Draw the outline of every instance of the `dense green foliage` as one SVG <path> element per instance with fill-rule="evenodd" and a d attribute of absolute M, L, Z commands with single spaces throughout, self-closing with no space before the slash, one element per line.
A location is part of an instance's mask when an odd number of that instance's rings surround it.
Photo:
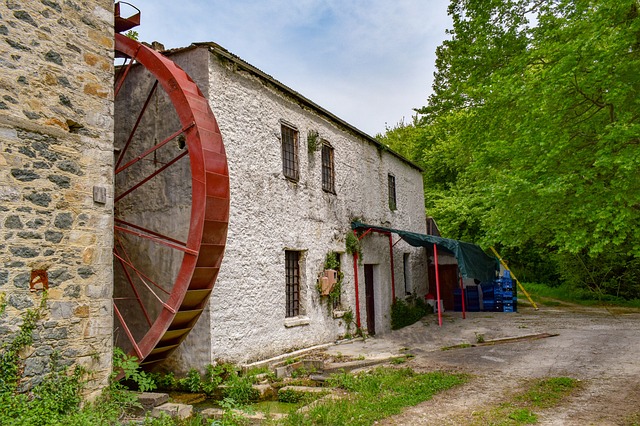
<path fill-rule="evenodd" d="M 432 398 L 437 393 L 466 382 L 466 376 L 439 372 L 419 374 L 409 369 L 392 369 L 380 367 L 374 370 L 356 375 L 345 373 L 332 376 L 329 381 L 330 386 L 339 387 L 350 393 L 349 397 L 336 400 L 327 400 L 313 405 L 308 411 L 291 413 L 283 423 L 289 425 L 329 425 L 333 426 L 346 425 L 352 426 L 359 425 L 371 425 L 376 421 L 400 412 L 403 407 L 411 406 Z"/>
<path fill-rule="evenodd" d="M 448 10 L 454 21 L 449 38 L 438 48 L 434 92 L 410 125 L 401 124 L 382 137 L 382 141 L 425 168 L 425 191 L 428 214 L 434 216 L 446 236 L 498 247 L 504 255 L 512 260 L 523 279 L 567 282 L 596 291 L 631 298 L 640 296 L 640 79 L 640 24 L 638 0 L 558 0 L 542 2 L 530 0 L 452 0 Z"/>
<path fill-rule="evenodd" d="M 28 383 L 23 376 L 24 360 L 33 341 L 33 334 L 44 313 L 47 298 L 45 292 L 38 307 L 34 309 L 27 309 L 22 316 L 22 322 L 16 334 L 0 348 L 0 421 L 0 425 L 89 425 L 112 424 L 116 422 L 119 414 L 118 403 L 110 396 L 117 397 L 116 393 L 106 392 L 98 404 L 87 404 L 81 408 L 81 394 L 85 380 L 85 371 L 78 367 L 71 370 L 61 364 L 59 353 L 53 352 L 50 357 L 49 372 L 37 383 Z M 4 303 L 0 297 L 0 316 L 4 310 Z"/>
<path fill-rule="evenodd" d="M 396 298 L 391 307 L 391 329 L 396 330 L 415 323 L 428 313 L 432 311 L 427 304 L 420 298 L 411 298 L 407 301 L 397 298 Z"/>

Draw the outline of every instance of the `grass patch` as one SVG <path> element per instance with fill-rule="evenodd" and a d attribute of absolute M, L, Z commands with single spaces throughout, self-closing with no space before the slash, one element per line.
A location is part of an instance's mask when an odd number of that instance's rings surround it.
<path fill-rule="evenodd" d="M 640 412 L 639 412 L 628 416 L 624 419 L 624 420 L 622 424 L 626 426 L 640 426 Z"/>
<path fill-rule="evenodd" d="M 330 385 L 347 391 L 349 395 L 343 399 L 326 401 L 315 406 L 305 413 L 293 413 L 281 424 L 294 426 L 305 425 L 370 425 L 379 420 L 401 412 L 402 408 L 415 405 L 431 398 L 437 393 L 461 384 L 468 380 L 465 375 L 434 372 L 419 374 L 408 368 L 398 369 L 381 367 L 369 372 L 353 375 L 346 373 L 334 375 L 329 380 Z"/>
<path fill-rule="evenodd" d="M 491 409 L 484 411 L 475 412 L 471 421 L 465 423 L 476 426 L 491 424 L 489 425 L 519 426 L 538 423 L 538 411 L 551 408 L 557 406 L 561 401 L 581 386 L 578 380 L 566 377 L 556 377 L 554 378 L 541 379 L 530 382 L 527 389 L 515 395 L 509 400 Z"/>
<path fill-rule="evenodd" d="M 473 345 L 469 343 L 464 343 L 460 344 L 451 346 L 442 347 L 441 350 L 444 351 L 457 349 L 468 348 L 472 347 Z"/>
<path fill-rule="evenodd" d="M 543 305 L 548 306 L 560 306 L 564 302 L 577 304 L 585 306 L 598 306 L 602 305 L 609 306 L 617 306 L 635 308 L 640 308 L 640 299 L 626 300 L 620 297 L 604 294 L 594 292 L 587 289 L 575 288 L 565 284 L 563 285 L 552 287 L 543 284 L 533 283 L 526 283 L 525 287 L 528 293 L 536 300 L 540 300 Z"/>

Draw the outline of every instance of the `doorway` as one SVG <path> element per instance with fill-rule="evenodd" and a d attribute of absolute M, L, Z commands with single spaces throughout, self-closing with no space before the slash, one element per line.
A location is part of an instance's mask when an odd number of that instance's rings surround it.
<path fill-rule="evenodd" d="M 445 264 L 438 266 L 440 287 L 440 294 L 443 304 L 444 309 L 454 311 L 454 298 L 453 294 L 454 290 L 459 287 L 458 276 L 458 264 Z M 429 292 L 435 296 L 436 292 L 435 265 L 430 264 L 428 270 L 430 287 Z"/>
<path fill-rule="evenodd" d="M 368 335 L 375 335 L 375 308 L 374 285 L 374 264 L 364 264 L 365 286 L 365 297 L 366 307 L 367 325 Z"/>

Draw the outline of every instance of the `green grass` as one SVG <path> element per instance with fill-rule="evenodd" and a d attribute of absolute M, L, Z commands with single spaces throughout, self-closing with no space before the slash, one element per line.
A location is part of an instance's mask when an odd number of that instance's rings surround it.
<path fill-rule="evenodd" d="M 563 285 L 552 287 L 543 284 L 531 283 L 527 283 L 523 285 L 527 291 L 532 297 L 536 303 L 540 303 L 545 306 L 558 306 L 563 304 L 559 302 L 564 302 L 577 304 L 585 306 L 596 306 L 600 305 L 636 308 L 640 308 L 640 299 L 627 300 L 617 297 L 609 295 L 601 294 L 584 289 L 574 288 L 567 285 Z M 525 295 L 519 295 L 519 299 L 526 300 Z"/>
<path fill-rule="evenodd" d="M 469 348 L 473 346 L 472 344 L 468 343 L 462 343 L 457 345 L 442 347 L 441 350 L 444 351 L 458 349 Z"/>
<path fill-rule="evenodd" d="M 464 423 L 474 426 L 489 425 L 518 426 L 538 423 L 538 413 L 542 410 L 549 409 L 560 404 L 562 400 L 581 387 L 579 380 L 566 377 L 556 377 L 554 378 L 540 379 L 530 382 L 525 390 L 515 395 L 508 400 L 490 409 L 474 412 L 473 419 Z"/>
<path fill-rule="evenodd" d="M 348 392 L 348 396 L 338 400 L 325 401 L 313 407 L 306 413 L 293 413 L 281 424 L 288 425 L 329 425 L 333 426 L 348 425 L 370 425 L 379 420 L 401 412 L 402 408 L 415 405 L 431 398 L 437 393 L 461 384 L 468 380 L 465 375 L 434 372 L 419 374 L 407 368 L 402 369 L 386 368 L 381 367 L 369 372 L 356 375 L 351 375 L 347 373 L 335 375 L 329 381 L 332 386 L 338 387 Z"/>

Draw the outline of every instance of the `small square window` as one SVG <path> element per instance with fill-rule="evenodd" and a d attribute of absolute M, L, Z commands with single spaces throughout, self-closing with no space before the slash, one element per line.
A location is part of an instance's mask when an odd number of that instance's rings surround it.
<path fill-rule="evenodd" d="M 294 317 L 299 315 L 300 311 L 300 268 L 299 264 L 300 258 L 300 252 L 296 251 L 285 251 L 285 264 L 286 298 L 286 317 Z"/>
<path fill-rule="evenodd" d="M 289 126 L 282 124 L 281 129 L 282 156 L 283 166 L 283 174 L 288 178 L 295 181 L 299 180 L 298 142 L 298 131 Z"/>
<path fill-rule="evenodd" d="M 388 176 L 388 196 L 389 206 L 390 210 L 394 211 L 397 209 L 396 190 L 396 183 L 395 176 L 394 176 L 390 174 Z"/>
<path fill-rule="evenodd" d="M 334 157 L 334 149 L 327 143 L 322 143 L 322 189 L 327 192 L 335 193 L 335 180 Z"/>

